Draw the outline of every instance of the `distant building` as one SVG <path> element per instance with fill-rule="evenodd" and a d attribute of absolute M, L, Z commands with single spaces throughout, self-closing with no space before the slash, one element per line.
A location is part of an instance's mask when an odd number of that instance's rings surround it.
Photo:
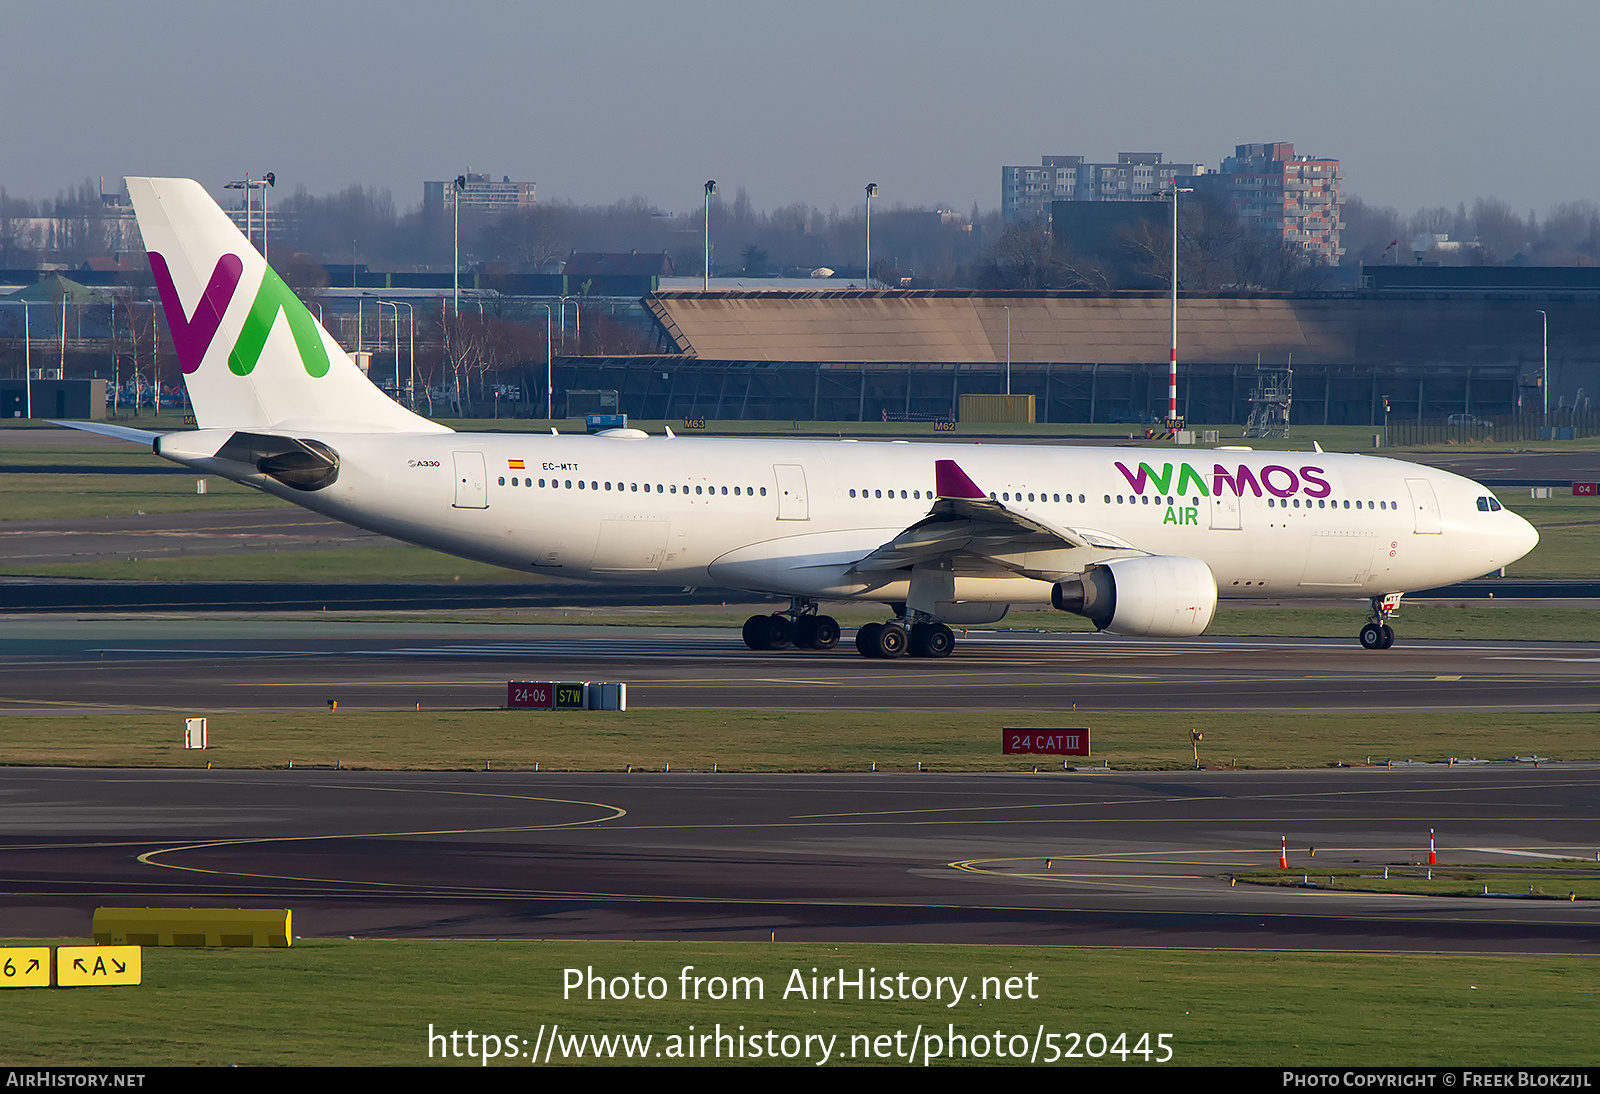
<path fill-rule="evenodd" d="M 1149 201 L 1181 176 L 1198 176 L 1208 172 L 1203 165 L 1166 163 L 1161 152 L 1120 152 L 1116 163 L 1086 163 L 1084 156 L 1042 156 L 1041 166 L 1008 166 L 1002 168 L 1002 214 L 1007 224 L 1047 218 L 1053 201 Z"/>
<path fill-rule="evenodd" d="M 470 173 L 465 174 L 465 188 L 458 191 L 453 180 L 424 182 L 424 211 L 440 210 L 450 212 L 459 192 L 462 211 L 498 212 L 530 209 L 536 205 L 536 184 L 532 182 L 514 182 L 506 175 L 497 183 L 487 175 Z"/>
<path fill-rule="evenodd" d="M 1344 252 L 1339 240 L 1342 227 L 1339 160 L 1297 156 L 1292 142 L 1238 144 L 1235 155 L 1224 160 L 1218 173 L 1207 177 L 1201 184 L 1222 194 L 1236 215 L 1254 226 L 1333 264 Z"/>

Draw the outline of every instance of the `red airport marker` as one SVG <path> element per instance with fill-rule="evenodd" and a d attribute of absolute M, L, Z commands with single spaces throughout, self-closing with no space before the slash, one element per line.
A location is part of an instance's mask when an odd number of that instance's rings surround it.
<path fill-rule="evenodd" d="M 1434 841 L 1434 830 L 1430 828 L 1430 848 L 1428 861 L 1430 866 L 1437 864 L 1437 860 Z"/>
<path fill-rule="evenodd" d="M 1286 837 L 1281 837 L 1281 843 L 1279 868 L 1286 870 L 1288 867 L 1286 855 Z"/>

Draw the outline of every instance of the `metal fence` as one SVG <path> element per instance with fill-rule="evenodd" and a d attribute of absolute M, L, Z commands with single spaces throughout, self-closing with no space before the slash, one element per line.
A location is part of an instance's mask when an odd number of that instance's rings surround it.
<path fill-rule="evenodd" d="M 1386 426 L 1386 444 L 1397 447 L 1432 444 L 1462 444 L 1580 439 L 1600 434 L 1600 411 L 1563 408 L 1551 411 L 1548 420 L 1541 414 L 1486 418 L 1465 414 L 1451 416 L 1446 419 L 1420 420 L 1391 418 Z"/>

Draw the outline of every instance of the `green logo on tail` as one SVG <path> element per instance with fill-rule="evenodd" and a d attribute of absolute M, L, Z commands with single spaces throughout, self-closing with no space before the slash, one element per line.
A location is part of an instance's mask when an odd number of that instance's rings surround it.
<path fill-rule="evenodd" d="M 309 375 L 320 379 L 331 368 L 328 354 L 309 312 L 275 272 L 267 266 L 262 282 L 228 361 L 230 370 L 238 376 L 248 376 L 257 365 L 268 337 L 280 313 L 284 315 L 297 346 L 302 363 Z"/>

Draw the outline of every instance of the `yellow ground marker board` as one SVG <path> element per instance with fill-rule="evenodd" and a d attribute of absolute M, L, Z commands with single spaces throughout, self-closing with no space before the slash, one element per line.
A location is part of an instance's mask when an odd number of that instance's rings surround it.
<path fill-rule="evenodd" d="M 0 988 L 50 987 L 51 983 L 51 955 L 49 947 L 0 947 Z"/>
<path fill-rule="evenodd" d="M 59 946 L 57 950 L 57 985 L 61 987 L 138 985 L 142 983 L 142 949 L 138 946 Z"/>

